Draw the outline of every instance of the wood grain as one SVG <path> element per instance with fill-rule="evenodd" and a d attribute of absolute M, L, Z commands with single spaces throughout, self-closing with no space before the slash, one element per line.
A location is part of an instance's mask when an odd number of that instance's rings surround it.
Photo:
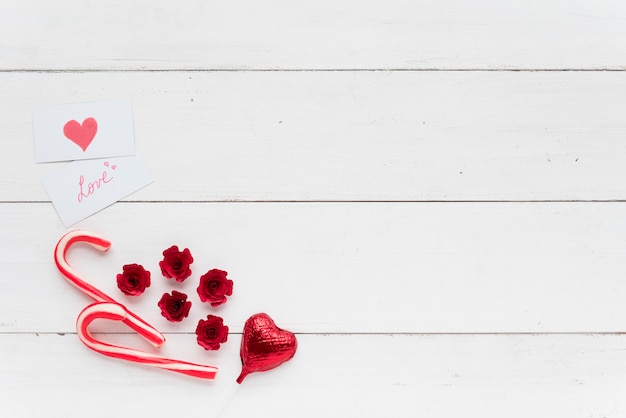
<path fill-rule="evenodd" d="M 31 108 L 37 104 L 125 98 L 132 99 L 137 146 L 155 175 L 156 183 L 129 198 L 136 201 L 313 200 L 625 200 L 625 121 L 622 110 L 626 107 L 626 73 L 565 72 L 551 73 L 332 72 L 192 73 L 64 73 L 56 74 L 20 73 L 0 74 L 1 109 L 7 123 L 0 125 L 0 137 L 12 145 L 0 157 L 0 200 L 5 201 L 48 201 L 39 178 L 58 166 L 33 164 Z"/>
<path fill-rule="evenodd" d="M 620 332 L 626 330 L 626 285 L 621 274 L 625 269 L 626 229 L 623 204 L 435 203 L 202 203 L 120 203 L 81 223 L 78 227 L 99 232 L 112 241 L 114 247 L 106 255 L 80 246 L 70 256 L 70 262 L 94 284 L 164 330 L 193 332 L 198 319 L 214 311 L 200 302 L 195 292 L 200 275 L 212 268 L 225 269 L 235 282 L 234 296 L 218 311 L 238 331 L 249 314 L 266 311 L 289 330 L 310 333 L 399 333 Z M 90 300 L 67 283 L 54 266 L 51 250 L 64 231 L 50 204 L 4 204 L 0 206 L 0 231 L 16 231 L 6 237 L 0 262 L 8 272 L 0 298 L 0 332 L 73 332 L 76 315 Z M 182 285 L 162 278 L 158 266 L 163 250 L 174 244 L 189 248 L 194 256 L 194 276 Z M 140 263 L 153 272 L 153 286 L 140 298 L 124 297 L 115 286 L 115 275 L 128 263 Z M 166 323 L 156 305 L 162 293 L 174 289 L 188 293 L 195 306 L 189 319 L 181 325 Z"/>
<path fill-rule="evenodd" d="M 218 353 L 207 353 L 196 345 L 192 335 L 168 335 L 168 341 L 162 349 L 164 354 L 181 356 L 194 361 L 220 364 L 216 382 L 204 382 L 109 359 L 88 351 L 74 335 L 0 335 L 0 350 L 13 356 L 0 358 L 0 397 L 4 409 L 12 411 L 14 417 L 38 417 L 49 416 L 84 417 L 87 410 L 92 417 L 109 417 L 116 414 L 209 417 L 274 416 L 318 416 L 403 417 L 427 416 L 441 418 L 455 416 L 478 418 L 545 416 L 565 416 L 575 418 L 602 416 L 616 417 L 626 406 L 622 394 L 624 390 L 626 336 L 558 335 L 427 336 L 422 335 L 297 335 L 300 347 L 294 360 L 273 371 L 251 375 L 238 387 L 234 382 L 239 370 L 238 347 L 240 336 L 234 334 Z M 99 337 L 115 343 L 133 344 L 132 336 L 109 335 Z M 32 401 L 33 393 L 37 393 L 37 402 Z"/>
<path fill-rule="evenodd" d="M 503 2 L 496 0 L 422 0 L 418 1 L 390 0 L 383 3 L 373 0 L 305 0 L 301 1 L 275 0 L 262 3 L 250 0 L 219 1 L 189 0 L 174 2 L 160 0 L 89 2 L 74 0 L 53 3 L 42 0 L 3 1 L 0 8 L 0 70 L 99 70 L 200 69 L 550 69 L 625 69 L 626 63 L 623 52 L 626 47 L 626 5 L 620 0 L 585 1 L 551 0 L 537 1 L 517 0 Z"/>
<path fill-rule="evenodd" d="M 626 102 L 626 3 L 622 1 L 372 0 L 281 0 L 81 1 L 8 0 L 0 2 L 0 257 L 0 403 L 3 417 L 180 416 L 191 417 L 404 417 L 525 418 L 529 417 L 624 418 L 626 362 L 625 254 Z M 164 355 L 219 366 L 217 381 L 205 382 L 107 359 L 83 348 L 74 333 L 76 315 L 90 301 L 58 275 L 51 249 L 64 231 L 40 183 L 41 176 L 64 164 L 34 164 L 31 111 L 38 104 L 120 99 L 132 100 L 137 147 L 154 173 L 156 183 L 77 225 L 103 234 L 114 243 L 107 255 L 77 246 L 69 259 L 92 282 L 167 333 Z M 234 383 L 240 367 L 238 352 L 242 324 L 250 314 L 267 311 L 280 326 L 296 331 L 300 345 L 295 359 L 275 371 L 249 376 L 241 387 Z M 200 304 L 195 291 L 198 275 L 213 267 L 226 269 L 236 285 L 231 301 L 217 310 Z M 160 252 L 174 243 L 191 249 L 196 260 L 191 281 L 175 285 L 159 276 Z M 195 344 L 194 324 L 209 313 L 222 315 L 232 331 L 221 351 L 207 353 Z M 122 297 L 113 280 L 123 264 L 140 262 L 153 271 L 153 285 L 139 298 Z M 155 305 L 161 294 L 174 288 L 188 293 L 194 304 L 190 317 L 178 326 L 165 322 Z M 147 349 L 120 324 L 99 323 L 93 326 L 106 340 Z"/>

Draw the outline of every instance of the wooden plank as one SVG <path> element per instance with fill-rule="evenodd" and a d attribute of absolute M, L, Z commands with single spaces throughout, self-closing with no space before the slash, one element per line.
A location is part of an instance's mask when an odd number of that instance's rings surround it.
<path fill-rule="evenodd" d="M 626 106 L 626 73 L 583 72 L 529 73 L 406 72 L 176 73 L 106 73 L 61 74 L 0 73 L 0 111 L 5 117 L 0 132 L 8 151 L 0 154 L 0 200 L 5 201 L 48 200 L 39 178 L 57 166 L 33 164 L 31 108 L 37 104 L 127 98 L 132 98 L 137 145 L 155 175 L 156 182 L 130 199 L 156 201 L 309 200 L 626 200 L 625 178 L 626 124 L 622 111 Z"/>
<path fill-rule="evenodd" d="M 625 69 L 626 63 L 623 52 L 626 47 L 626 5 L 621 0 L 604 0 L 591 3 L 583 0 L 548 0 L 539 2 L 483 0 L 426 0 L 418 1 L 390 0 L 383 4 L 374 0 L 304 0 L 296 3 L 286 0 L 259 3 L 251 0 L 222 2 L 216 1 L 190 0 L 175 3 L 163 0 L 88 2 L 73 0 L 52 3 L 42 0 L 3 1 L 0 8 L 0 70 L 86 69 L 123 70 L 152 69 L 421 69 L 581 69 Z"/>
<path fill-rule="evenodd" d="M 72 335 L 28 335 L 0 335 L 0 397 L 4 409 L 14 417 L 85 417 L 107 417 L 116 415 L 238 417 L 253 415 L 257 417 L 291 416 L 432 417 L 462 416 L 471 418 L 547 416 L 588 417 L 619 417 L 626 413 L 624 388 L 626 337 L 614 335 L 494 335 L 490 336 L 358 335 L 298 335 L 299 349 L 293 360 L 273 371 L 251 375 L 238 387 L 234 382 L 240 367 L 238 355 L 239 335 L 234 335 L 217 353 L 207 353 L 195 344 L 193 335 L 171 335 L 163 350 L 166 354 L 220 366 L 216 382 L 204 382 L 105 358 L 89 351 Z M 132 345 L 133 336 L 102 336 L 101 338 Z"/>
<path fill-rule="evenodd" d="M 267 312 L 286 328 L 299 332 L 489 333 L 496 332 L 616 332 L 626 330 L 626 283 L 621 272 L 626 271 L 626 223 L 623 203 L 542 203 L 285 203 L 159 204 L 120 203 L 81 223 L 78 227 L 99 232 L 114 242 L 110 252 L 104 255 L 88 248 L 75 248 L 68 260 L 91 281 L 164 331 L 194 332 L 197 320 L 216 310 L 199 301 L 196 291 L 199 276 L 213 267 L 226 270 L 235 282 L 234 296 L 218 311 L 237 332 L 247 317 L 256 312 Z M 6 273 L 0 298 L 0 332 L 72 332 L 78 312 L 91 301 L 58 274 L 52 258 L 52 249 L 64 231 L 50 204 L 0 204 L 0 227 L 5 237 L 0 245 L 0 262 Z M 179 285 L 162 278 L 158 266 L 163 250 L 174 244 L 190 248 L 195 259 L 192 279 Z M 127 263 L 140 263 L 153 272 L 153 286 L 140 298 L 124 297 L 116 288 L 115 277 Z M 174 289 L 187 293 L 195 307 L 183 324 L 167 324 L 156 305 L 162 293 Z"/>

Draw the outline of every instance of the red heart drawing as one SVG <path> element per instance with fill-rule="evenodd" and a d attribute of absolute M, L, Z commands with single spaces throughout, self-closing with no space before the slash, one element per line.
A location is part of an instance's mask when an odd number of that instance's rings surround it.
<path fill-rule="evenodd" d="M 242 363 L 242 369 L 241 373 L 237 379 L 237 383 L 241 383 L 249 373 L 265 371 L 272 369 L 289 360 L 294 356 L 297 348 L 297 341 L 295 335 L 291 332 L 277 327 L 272 319 L 266 313 L 258 313 L 250 317 L 244 325 L 240 351 L 240 355 Z"/>
<path fill-rule="evenodd" d="M 89 117 L 83 121 L 82 125 L 75 120 L 68 121 L 64 126 L 63 131 L 65 136 L 71 141 L 78 145 L 84 152 L 88 147 L 95 137 L 98 127 L 95 118 Z"/>

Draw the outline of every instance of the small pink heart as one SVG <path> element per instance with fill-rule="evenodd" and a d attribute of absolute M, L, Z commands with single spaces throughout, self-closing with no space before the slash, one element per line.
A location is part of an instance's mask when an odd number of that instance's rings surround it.
<path fill-rule="evenodd" d="M 104 162 L 104 165 L 107 167 L 109 167 L 109 162 Z"/>
<path fill-rule="evenodd" d="M 84 152 L 93 140 L 97 132 L 97 123 L 95 119 L 90 117 L 83 121 L 82 125 L 75 120 L 68 121 L 64 126 L 63 131 L 65 136 L 81 148 Z"/>
<path fill-rule="evenodd" d="M 115 170 L 117 166 L 115 164 L 110 167 L 114 170 Z"/>

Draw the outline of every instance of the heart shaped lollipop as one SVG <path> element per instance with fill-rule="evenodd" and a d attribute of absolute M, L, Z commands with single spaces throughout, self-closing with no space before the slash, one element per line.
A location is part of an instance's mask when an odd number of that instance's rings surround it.
<path fill-rule="evenodd" d="M 253 372 L 258 372 L 270 370 L 289 360 L 294 356 L 297 346 L 297 341 L 295 335 L 291 332 L 277 327 L 272 319 L 266 313 L 259 313 L 251 316 L 244 325 L 240 351 L 240 355 L 242 363 L 242 369 L 241 373 L 237 379 L 237 383 L 241 383 L 247 375 Z"/>

